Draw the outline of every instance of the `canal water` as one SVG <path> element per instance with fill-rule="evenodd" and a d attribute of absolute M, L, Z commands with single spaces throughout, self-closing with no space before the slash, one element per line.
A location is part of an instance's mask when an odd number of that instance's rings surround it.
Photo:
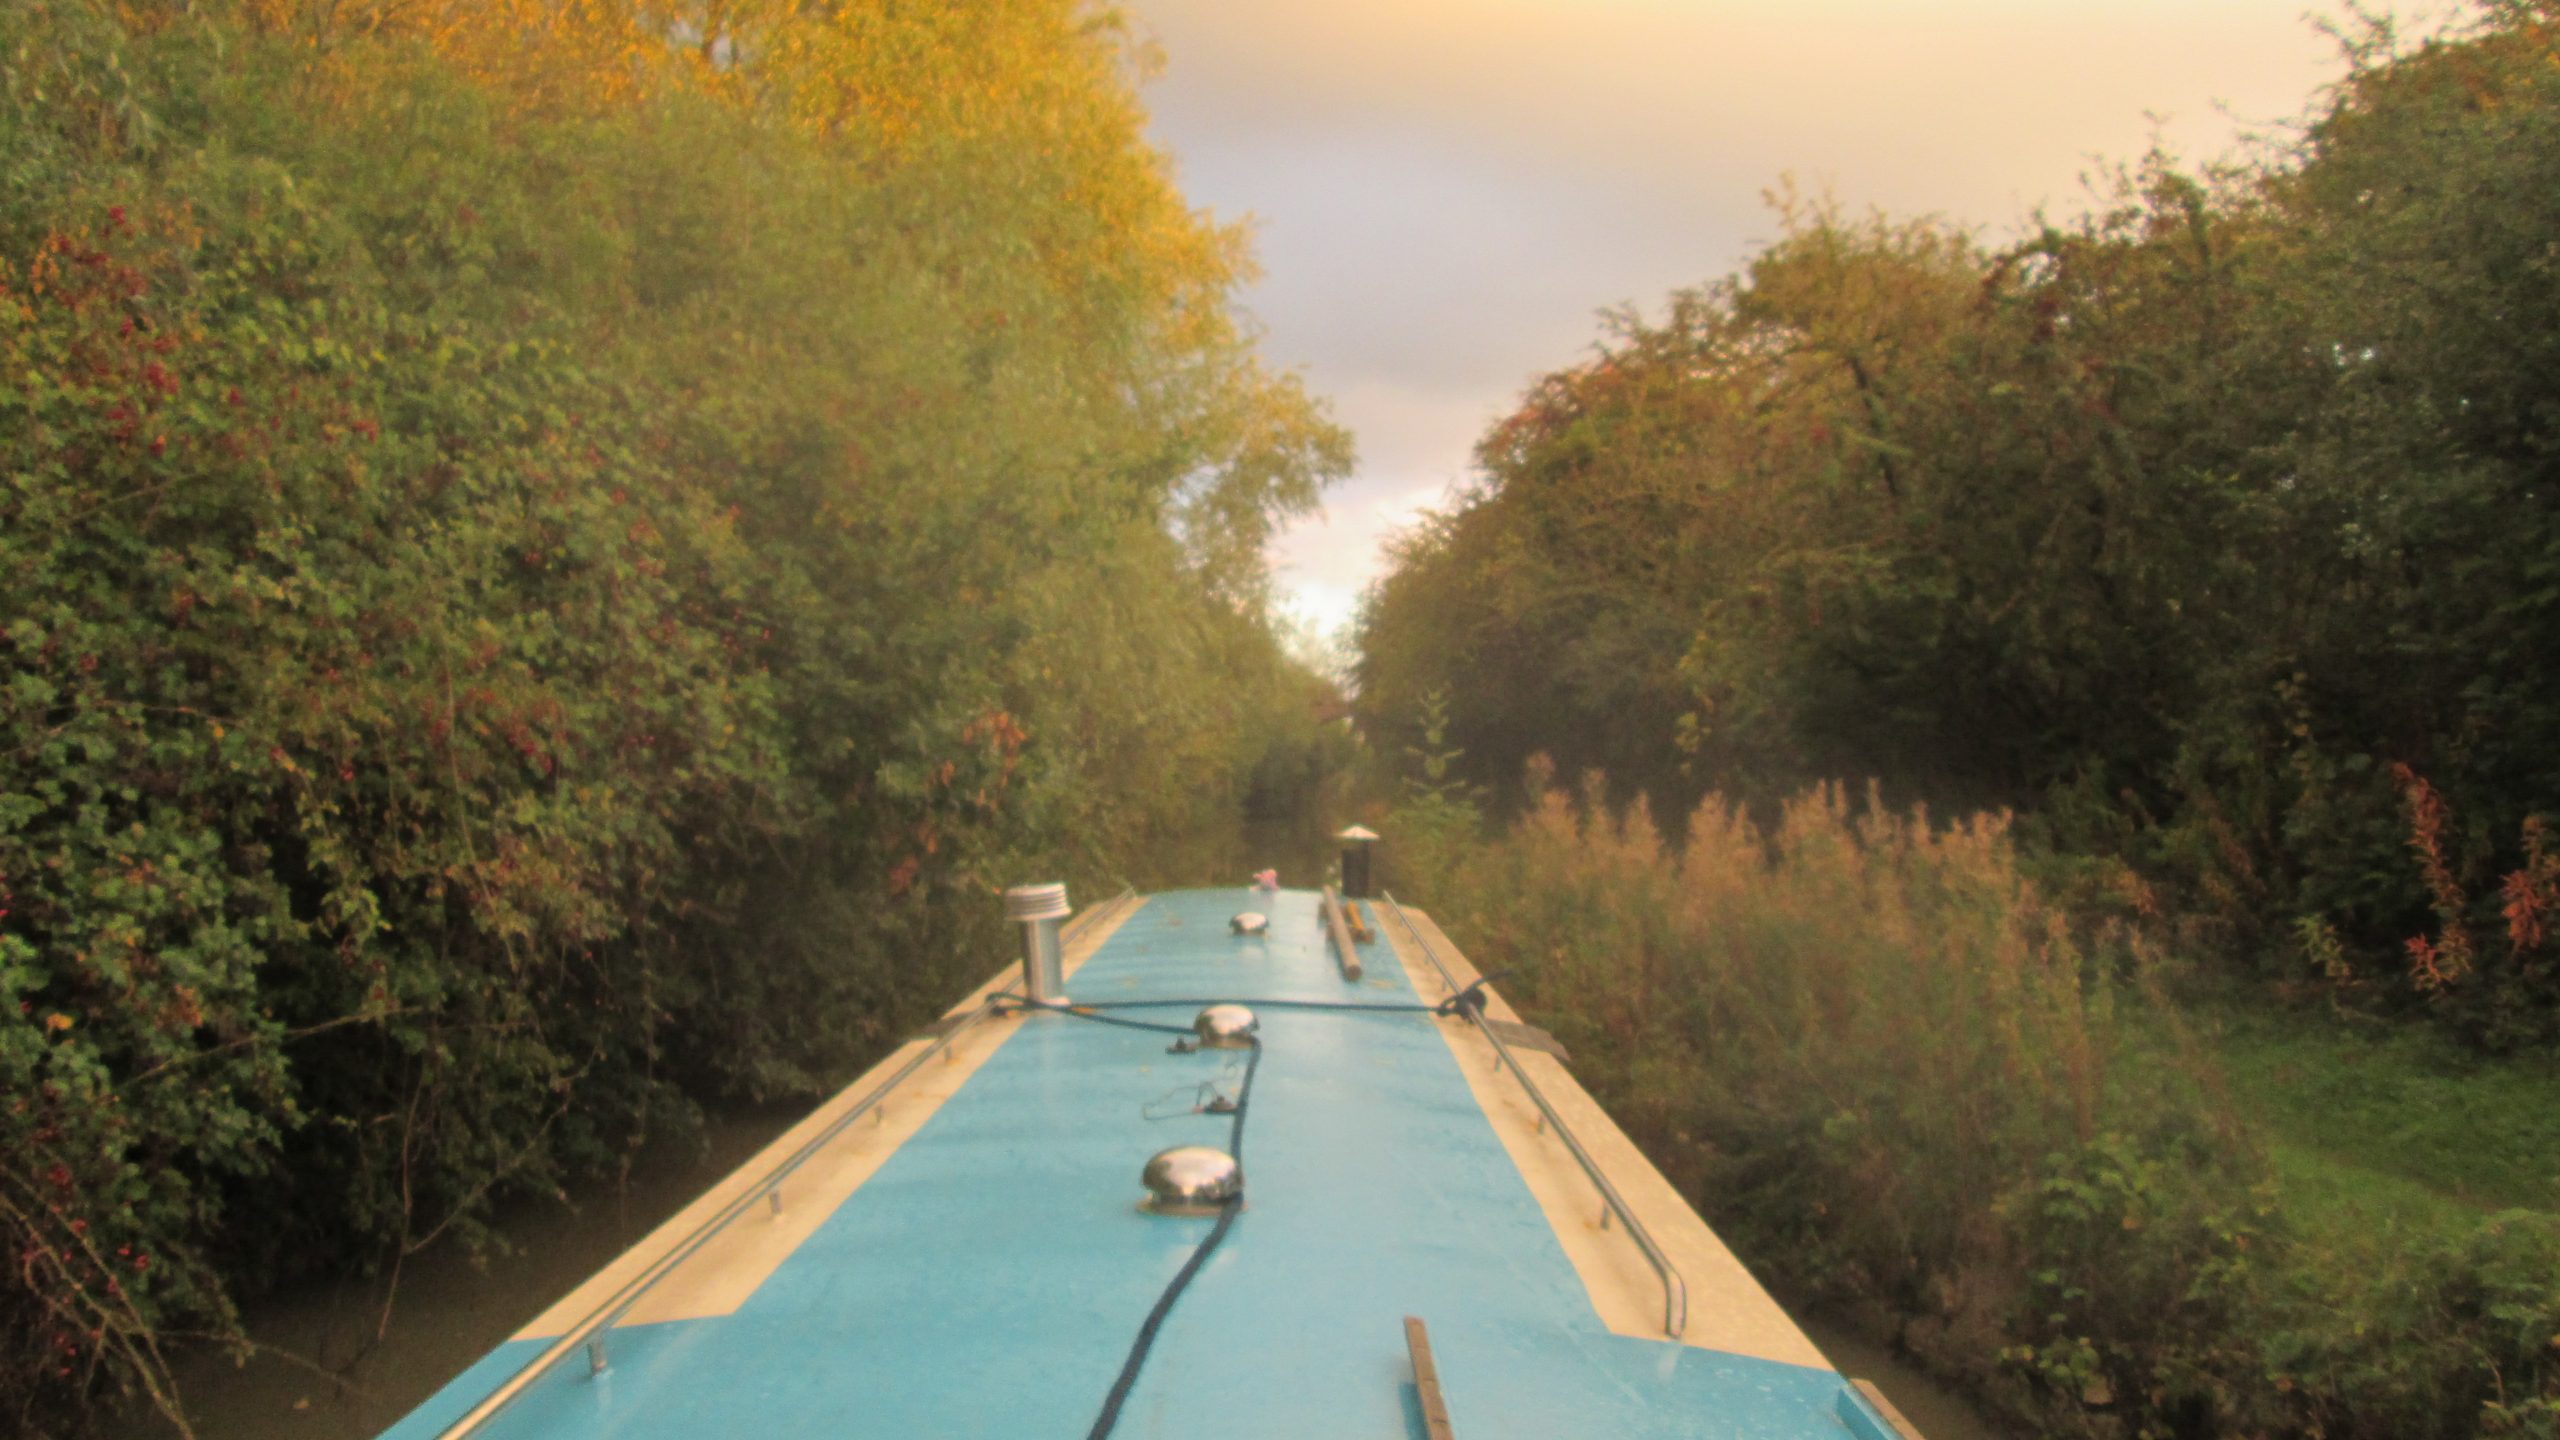
<path fill-rule="evenodd" d="M 710 1119 L 698 1143 L 643 1151 L 625 1184 L 596 1183 L 572 1191 L 567 1200 L 526 1201 L 507 1209 L 492 1225 L 504 1248 L 478 1260 L 455 1243 L 434 1246 L 405 1264 L 385 1323 L 386 1284 L 380 1278 L 318 1285 L 246 1306 L 243 1320 L 253 1339 L 272 1349 L 239 1366 L 220 1354 L 196 1353 L 178 1361 L 177 1375 L 189 1420 L 200 1440 L 369 1440 L 724 1175 L 737 1168 L 807 1111 L 806 1105 L 742 1110 Z M 144 1406 L 108 1428 L 109 1440 L 170 1440 L 179 1432 Z"/>
<path fill-rule="evenodd" d="M 1842 1374 L 1873 1382 L 1926 1440 L 2025 1440 L 2020 1436 L 1994 1425 L 1969 1399 L 1925 1374 L 1861 1331 L 1835 1319 L 1817 1313 L 1796 1315 L 1800 1327 Z"/>

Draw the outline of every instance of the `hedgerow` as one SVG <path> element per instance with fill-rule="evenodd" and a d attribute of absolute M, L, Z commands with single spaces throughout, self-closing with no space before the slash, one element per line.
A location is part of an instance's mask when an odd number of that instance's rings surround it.
<path fill-rule="evenodd" d="M 2001 816 L 1938 822 L 1823 786 L 1792 798 L 1767 830 L 1711 797 L 1675 849 L 1664 845 L 1641 806 L 1610 814 L 1596 780 L 1579 805 L 1551 792 L 1503 834 L 1442 842 L 1437 868 L 1403 874 L 1477 962 L 1574 1053 L 1576 1074 L 1748 1262 L 1791 1300 L 1858 1320 L 2033 1434 L 2131 1440 L 2226 1436 L 2278 1440 L 2439 1440 L 2560 1434 L 2560 1219 L 2514 1210 L 2431 1235 L 2324 1234 L 2267 1163 L 2268 1136 L 2232 1103 L 2218 1065 L 2184 1025 L 2166 961 L 2136 929 L 2067 914 L 2027 876 Z"/>
<path fill-rule="evenodd" d="M 909 6 L 735 7 L 718 47 L 656 7 L 139 6 L 0 0 L 0 304 L 0 1246 L 0 1412 L 20 1431 L 52 1434 L 101 1391 L 132 1387 L 177 1419 L 163 1357 L 174 1336 L 237 1337 L 235 1299 L 314 1270 L 389 1267 L 431 1242 L 474 1234 L 492 1202 L 609 1163 L 711 1097 L 808 1093 L 898 1036 L 992 960 L 993 887 L 1037 875 L 1099 886 L 1131 855 L 1225 826 L 1261 754 L 1304 742 L 1302 685 L 1259 615 L 1259 537 L 1345 464 L 1346 442 L 1288 379 L 1263 373 L 1226 302 L 1244 264 L 1233 237 L 1191 214 L 1139 138 L 1130 53 L 1113 29 L 1068 0 L 1010 3 L 961 28 Z M 939 77 L 877 69 L 888 39 Z"/>

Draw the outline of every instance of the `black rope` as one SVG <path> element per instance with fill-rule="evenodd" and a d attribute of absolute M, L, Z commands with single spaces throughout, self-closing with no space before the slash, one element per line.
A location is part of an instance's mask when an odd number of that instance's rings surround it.
<path fill-rule="evenodd" d="M 1210 1231 L 1165 1288 L 1141 1326 L 1119 1373 L 1086 1440 L 1105 1440 L 1115 1428 L 1122 1409 L 1137 1380 L 1157 1334 L 1184 1290 L 1225 1238 L 1242 1206 L 1241 1193 L 1224 1201 Z M 1250 1038 L 1249 1058 L 1233 1109 L 1229 1152 L 1242 1168 L 1243 1136 L 1249 1096 L 1263 1050 L 1258 1039 Z M 1081 1018 L 1100 1020 L 1108 1018 L 1087 1014 Z"/>
<path fill-rule="evenodd" d="M 1193 1029 L 1125 1019 L 1097 1012 L 1114 1009 L 1170 1008 L 1233 1004 L 1262 1008 L 1342 1012 L 1427 1013 L 1446 1015 L 1480 1015 L 1486 1003 L 1485 987 L 1497 976 L 1486 975 L 1436 1005 L 1414 1002 L 1346 1002 L 1313 1000 L 1177 998 L 1039 1004 L 1008 992 L 992 997 L 995 1002 L 1011 1001 L 1017 1011 L 1061 1014 L 1096 1023 L 1181 1037 L 1188 1042 Z M 1241 1193 L 1222 1202 L 1213 1226 L 1163 1290 L 1141 1326 L 1086 1440 L 1106 1440 L 1112 1433 L 1161 1328 L 1182 1294 L 1228 1235 L 1242 1206 Z M 1242 1168 L 1244 1129 L 1251 1089 L 1264 1049 L 1258 1037 L 1247 1036 L 1249 1055 L 1241 1083 L 1232 1103 L 1229 1153 Z M 1175 1052 L 1194 1053 L 1193 1045 L 1177 1042 Z"/>
<path fill-rule="evenodd" d="M 1412 1002 L 1345 1002 L 1295 999 L 1252 998 L 1234 999 L 1191 998 L 1168 998 L 1092 1002 L 1074 1001 L 1061 1008 L 1076 1012 L 1123 1009 L 1196 1007 L 1224 1004 L 1233 1004 L 1256 1008 L 1344 1012 L 1430 1013 L 1446 1007 Z"/>
<path fill-rule="evenodd" d="M 1484 975 L 1437 1004 L 1414 1002 L 1354 1002 L 1275 998 L 1222 998 L 1206 997 L 1067 1002 L 1063 1004 L 1036 1004 L 1008 992 L 992 997 L 997 1001 L 1012 1001 L 1018 1010 L 1073 1014 L 1087 1019 L 1168 1033 L 1189 1034 L 1188 1027 L 1158 1026 L 1115 1019 L 1095 1012 L 1124 1009 L 1204 1007 L 1230 1003 L 1251 1008 L 1329 1012 L 1422 1013 L 1463 1016 L 1482 1012 L 1487 1002 L 1486 987 L 1503 976 L 1500 972 Z"/>
<path fill-rule="evenodd" d="M 1059 1014 L 1119 1027 L 1180 1036 L 1192 1036 L 1193 1027 L 1158 1024 L 1124 1019 L 1093 1013 L 1097 1007 L 1080 1003 L 1035 1002 L 1009 992 L 1001 992 L 989 998 L 998 1016 L 1026 1013 Z"/>
<path fill-rule="evenodd" d="M 1224 1240 L 1242 1206 L 1241 1193 L 1224 1200 L 1212 1228 L 1169 1282 L 1146 1317 L 1088 1435 L 1088 1440 L 1104 1440 L 1112 1433 L 1160 1329 L 1189 1283 Z M 1232 1105 L 1228 1152 L 1242 1171 L 1243 1139 L 1250 1094 L 1263 1052 L 1259 1039 L 1247 1035 L 1248 1059 Z M 996 997 L 1018 1001 L 1023 1010 L 1060 1014 L 1101 1024 L 1190 1037 L 1191 1028 L 1150 1024 L 1095 1013 L 1091 1005 L 1036 1005 L 1009 994 Z M 1129 1005 L 1202 1003 L 1187 1001 L 1121 1002 Z"/>
<path fill-rule="evenodd" d="M 1506 971 L 1481 976 L 1434 1008 L 1435 1012 L 1446 1015 L 1482 1016 L 1487 1003 L 1486 987 Z"/>
<path fill-rule="evenodd" d="M 1032 1011 L 1063 1014 L 1100 1024 L 1141 1031 L 1187 1037 L 1194 1035 L 1193 1027 L 1150 1023 L 1095 1013 L 1083 1006 L 1032 1006 L 1027 1008 Z"/>
<path fill-rule="evenodd" d="M 1249 1008 L 1286 1009 L 1330 1012 L 1424 1013 L 1461 1016 L 1482 1012 L 1487 1002 L 1485 987 L 1501 977 L 1500 973 L 1482 976 L 1438 1004 L 1414 1002 L 1352 1002 L 1273 998 L 1247 999 L 1177 998 L 1070 1003 L 1062 1008 L 1074 1013 L 1116 1009 L 1203 1007 L 1219 1004 L 1238 1004 Z M 1102 1019 L 1107 1017 L 1087 1013 L 1087 1018 Z"/>
<path fill-rule="evenodd" d="M 1152 1123 L 1206 1113 L 1221 1115 L 1234 1113 L 1235 1105 L 1233 1098 L 1220 1089 L 1219 1080 L 1214 1079 L 1187 1086 L 1176 1086 L 1141 1106 L 1141 1117 Z M 1157 1108 L 1175 1097 L 1184 1094 L 1186 1090 L 1191 1094 L 1189 1104 L 1180 1110 L 1162 1110 Z"/>

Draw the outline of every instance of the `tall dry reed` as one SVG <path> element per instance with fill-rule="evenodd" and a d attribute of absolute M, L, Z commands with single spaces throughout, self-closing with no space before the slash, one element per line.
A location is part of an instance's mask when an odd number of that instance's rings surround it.
<path fill-rule="evenodd" d="M 2050 1433 L 2113 1433 L 2127 1411 L 2213 1410 L 2220 1362 L 2190 1339 L 2227 1328 L 2259 1212 L 2248 1150 L 2204 1067 L 2149 998 L 2156 960 L 2124 932 L 2083 935 L 2024 878 L 2001 815 L 1941 823 L 1829 785 L 1796 796 L 1765 831 L 1720 797 L 1699 807 L 1675 851 L 1642 808 L 1608 814 L 1593 783 L 1578 802 L 1551 791 L 1509 833 L 1476 847 L 1431 898 L 1462 943 L 1575 1052 L 1577 1073 L 1764 1274 L 1789 1291 L 1893 1317 L 1906 1342 L 1946 1368 L 2006 1382 Z"/>

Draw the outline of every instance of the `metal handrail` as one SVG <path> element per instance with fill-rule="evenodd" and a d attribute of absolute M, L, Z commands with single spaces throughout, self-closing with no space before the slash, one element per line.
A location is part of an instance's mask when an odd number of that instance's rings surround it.
<path fill-rule="evenodd" d="M 961 1015 L 929 1045 L 907 1061 L 859 1102 L 746 1188 L 741 1194 L 697 1227 L 436 1436 L 436 1440 L 467 1440 L 531 1388 L 569 1355 L 583 1347 L 588 1350 L 591 1375 L 606 1368 L 602 1337 L 647 1294 L 758 1201 L 770 1197 L 778 1213 L 781 1184 L 930 1060 L 997 1009 L 1003 1001 L 992 996 Z M 1125 887 L 1118 895 L 1071 921 L 1062 940 L 1132 898 L 1135 890 Z"/>
<path fill-rule="evenodd" d="M 1481 1004 L 1455 1007 L 1468 1017 L 1496 1052 L 1500 1068 L 1508 1069 L 1597 1190 L 1608 1211 L 1616 1214 L 1661 1280 L 1665 1294 L 1664 1328 L 1669 1338 L 1680 1339 L 1685 1329 L 1687 1304 L 1685 1282 L 1648 1231 L 1630 1209 L 1547 1098 L 1526 1073 L 1488 1021 Z M 1455 978 L 1390 891 L 1383 898 L 1454 996 L 1462 990 Z"/>

